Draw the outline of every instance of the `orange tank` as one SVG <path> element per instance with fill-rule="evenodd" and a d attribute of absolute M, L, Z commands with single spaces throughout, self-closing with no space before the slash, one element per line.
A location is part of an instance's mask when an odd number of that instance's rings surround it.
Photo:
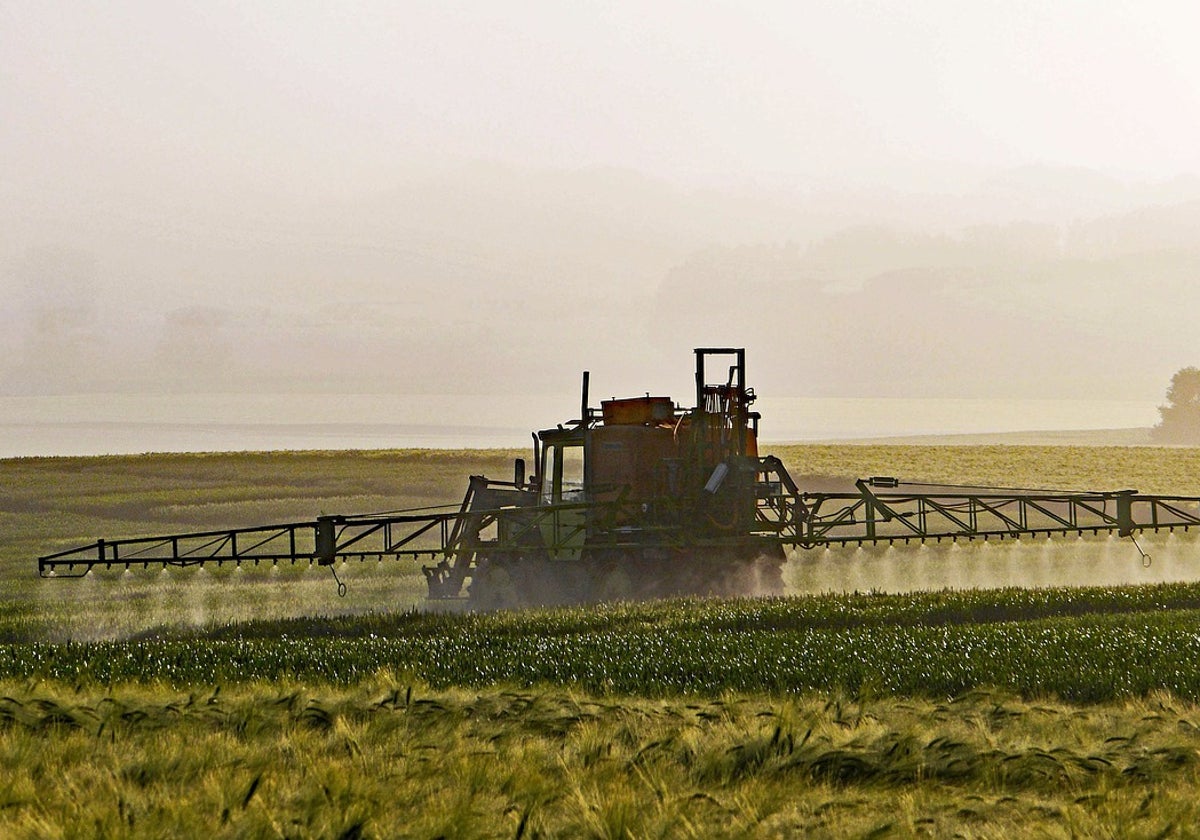
<path fill-rule="evenodd" d="M 643 397 L 608 400 L 601 403 L 603 421 L 605 425 L 660 425 L 672 423 L 674 417 L 674 403 L 670 397 L 653 397 L 648 395 Z"/>
<path fill-rule="evenodd" d="M 629 423 L 596 428 L 592 434 L 591 480 L 594 494 L 596 499 L 615 498 L 618 492 L 626 492 L 632 500 L 648 500 L 664 496 L 669 490 L 666 464 L 677 456 L 677 449 L 672 430 L 666 426 L 648 425 L 636 425 Z"/>

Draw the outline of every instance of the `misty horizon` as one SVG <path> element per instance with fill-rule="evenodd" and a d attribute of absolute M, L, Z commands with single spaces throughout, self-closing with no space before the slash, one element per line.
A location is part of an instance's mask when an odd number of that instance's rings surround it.
<path fill-rule="evenodd" d="M 581 6 L 569 14 L 552 4 L 446 5 L 359 3 L 338 14 L 317 4 L 200 7 L 178 2 L 81 10 L 64 3 L 10 10 L 1 19 L 0 97 L 9 116 L 0 134 L 6 176 L 0 184 L 0 395 L 143 393 L 570 394 L 584 368 L 620 393 L 684 393 L 694 346 L 746 346 L 751 386 L 770 396 L 1158 400 L 1175 370 L 1198 362 L 1194 313 L 1200 310 L 1199 62 L 1183 34 L 1192 11 L 1165 4 L 1142 12 L 1017 4 L 848 4 L 839 8 L 684 6 Z"/>

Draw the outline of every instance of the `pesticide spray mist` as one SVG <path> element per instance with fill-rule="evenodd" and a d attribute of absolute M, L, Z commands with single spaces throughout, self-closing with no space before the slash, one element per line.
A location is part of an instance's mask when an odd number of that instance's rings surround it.
<path fill-rule="evenodd" d="M 1138 543 L 1114 535 L 1034 537 L 900 545 L 829 547 L 794 551 L 784 571 L 788 594 L 867 591 L 896 592 L 949 589 L 1030 588 L 1127 585 L 1200 580 L 1200 535 L 1168 533 L 1138 535 Z"/>

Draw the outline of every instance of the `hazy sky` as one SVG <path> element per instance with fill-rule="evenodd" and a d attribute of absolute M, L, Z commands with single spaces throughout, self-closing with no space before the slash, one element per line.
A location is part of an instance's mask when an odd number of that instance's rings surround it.
<path fill-rule="evenodd" d="M 710 250 L 795 241 L 802 247 L 851 224 L 912 222 L 945 232 L 970 216 L 1058 226 L 1036 240 L 1057 241 L 1068 226 L 1152 204 L 1200 199 L 1200 191 L 1160 187 L 1200 175 L 1200 4 L 1182 2 L 908 0 L 904 2 L 177 2 L 0 2 L 0 283 L 9 306 L 0 319 L 0 391 L 31 388 L 30 369 L 52 390 L 87 388 L 87 363 L 107 371 L 106 387 L 151 387 L 179 373 L 213 389 L 250 357 L 270 376 L 293 362 L 330 381 L 391 363 L 482 389 L 520 382 L 503 371 L 574 339 L 579 345 L 558 354 L 564 371 L 620 360 L 630 372 L 649 346 L 681 344 L 669 367 L 688 366 L 691 344 L 755 343 L 753 318 L 738 332 L 704 312 L 653 344 L 655 325 L 628 321 L 651 310 L 661 284 Z M 1012 170 L 1058 173 L 1004 205 L 969 203 L 962 196 Z M 1148 364 L 1139 399 L 1189 360 L 1181 337 Z M 1065 364 L 1059 373 L 1013 374 L 1013 390 L 1045 395 L 1079 374 Z M 813 355 L 799 328 L 758 342 L 764 357 Z M 1180 301 L 1135 289 L 1143 315 L 1178 315 Z M 1096 279 L 1076 264 L 1052 300 L 1056 306 Z M 812 254 L 795 259 L 798 272 L 834 272 Z M 869 275 L 845 271 L 833 279 L 858 289 Z M 954 348 L 924 347 L 942 365 L 954 362 Z M 1168 272 L 1178 285 L 1192 263 L 1175 259 Z M 1113 284 L 1131 273 L 1110 267 L 1096 275 Z M 527 303 L 551 288 L 564 304 Z M 967 369 L 914 388 L 972 378 Z M 1092 330 L 1098 347 L 1117 317 Z M 1060 169 L 1075 173 L 1064 198 Z M 874 265 L 873 272 L 922 267 Z"/>
<path fill-rule="evenodd" d="M 559 167 L 616 166 L 689 182 L 803 182 L 813 176 L 868 184 L 911 180 L 911 175 L 952 163 L 969 167 L 1059 163 L 1161 178 L 1200 169 L 1200 52 L 1195 49 L 1200 7 L 1190 2 L 951 0 L 944 2 L 434 2 L 10 2 L 0 5 L 0 99 L 6 176 L 61 196 L 81 189 L 184 187 L 202 192 L 352 190 L 374 187 L 413 164 L 439 157 L 483 158 Z"/>

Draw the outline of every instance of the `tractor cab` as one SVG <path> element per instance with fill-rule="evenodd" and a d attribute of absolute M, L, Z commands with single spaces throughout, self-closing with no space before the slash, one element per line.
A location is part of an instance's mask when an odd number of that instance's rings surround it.
<path fill-rule="evenodd" d="M 559 428 L 540 431 L 537 435 L 539 453 L 535 453 L 538 463 L 538 505 L 554 505 L 587 501 L 588 495 L 587 470 L 587 457 L 590 429 L 581 425 L 570 428 Z"/>
<path fill-rule="evenodd" d="M 678 528 L 695 519 L 697 512 L 705 514 L 699 530 L 709 530 L 716 521 L 741 524 L 754 505 L 752 487 L 757 468 L 757 413 L 748 411 L 755 394 L 745 386 L 745 357 L 743 349 L 696 349 L 696 407 L 682 409 L 671 397 L 650 395 L 602 401 L 599 411 L 588 406 L 588 372 L 584 372 L 580 419 L 535 433 L 536 506 L 561 509 L 544 519 L 543 535 L 553 554 L 575 557 L 586 540 L 596 538 L 596 532 L 631 534 L 648 529 Z M 716 369 L 725 374 L 716 384 L 707 381 L 707 372 Z M 725 371 L 711 362 L 722 357 L 732 362 Z"/>

